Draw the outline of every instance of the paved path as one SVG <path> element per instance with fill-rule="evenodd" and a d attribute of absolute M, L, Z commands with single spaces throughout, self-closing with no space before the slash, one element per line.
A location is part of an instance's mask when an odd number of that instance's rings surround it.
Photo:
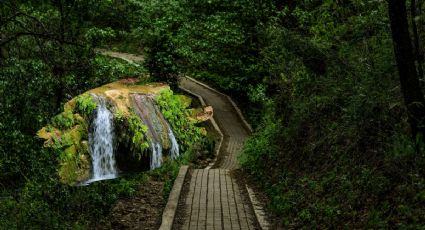
<path fill-rule="evenodd" d="M 241 230 L 255 229 L 254 217 L 249 202 L 244 202 L 243 195 L 244 189 L 239 186 L 230 174 L 229 170 L 225 169 L 195 169 L 190 179 L 190 186 L 189 191 L 186 196 L 185 202 L 186 208 L 184 209 L 186 213 L 181 229 L 243 229 Z"/>
<path fill-rule="evenodd" d="M 222 150 L 217 162 L 212 168 L 231 169 L 235 169 L 239 167 L 237 157 L 241 149 L 244 142 L 249 135 L 242 122 L 238 114 L 230 102 L 225 97 L 186 78 L 183 78 L 180 83 L 180 87 L 184 88 L 197 94 L 204 98 L 205 102 L 213 107 L 214 111 L 214 117 L 224 135 Z"/>
<path fill-rule="evenodd" d="M 144 57 L 140 55 L 131 54 L 127 53 L 118 52 L 102 49 L 95 49 L 95 51 L 104 55 L 112 57 L 119 58 L 128 62 L 133 63 L 138 62 L 142 62 L 144 61 Z"/>
<path fill-rule="evenodd" d="M 250 202 L 247 198 L 247 192 L 243 185 L 239 185 L 236 180 L 231 174 L 231 170 L 239 168 L 237 157 L 240 152 L 242 146 L 249 134 L 238 114 L 228 99 L 222 95 L 210 89 L 185 78 L 180 82 L 180 87 L 195 93 L 203 98 L 207 104 L 213 106 L 214 110 L 214 117 L 224 136 L 222 146 L 219 154 L 218 159 L 211 169 L 194 169 L 190 175 L 186 196 L 180 198 L 180 203 L 184 202 L 184 209 L 179 211 L 184 211 L 182 224 L 173 227 L 186 230 L 209 229 L 238 229 L 243 230 L 254 229 L 258 229 L 254 213 Z M 102 50 L 98 50 L 98 52 L 111 56 L 123 59 L 130 62 L 142 62 L 144 57 L 135 55 L 123 53 Z"/>
<path fill-rule="evenodd" d="M 223 96 L 211 90 L 185 78 L 181 81 L 180 86 L 203 97 L 206 103 L 213 106 L 214 110 L 214 117 L 224 135 L 223 144 L 220 154 L 219 159 L 213 167 L 213 169 L 197 169 L 192 172 L 189 184 L 189 189 L 185 197 L 181 197 L 180 202 L 185 202 L 183 222 L 180 229 L 256 229 L 256 225 L 254 216 L 251 205 L 245 198 L 246 194 L 245 188 L 238 185 L 235 180 L 230 174 L 231 170 L 238 168 L 237 157 L 245 140 L 248 136 L 248 132 L 245 128 L 237 113 L 230 102 Z"/>

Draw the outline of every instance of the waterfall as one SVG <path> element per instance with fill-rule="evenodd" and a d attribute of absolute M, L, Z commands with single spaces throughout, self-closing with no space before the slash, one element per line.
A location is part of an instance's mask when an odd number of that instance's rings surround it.
<path fill-rule="evenodd" d="M 160 167 L 162 163 L 162 147 L 160 143 L 157 143 L 151 142 L 150 148 L 152 153 L 151 154 L 150 165 L 150 169 L 154 169 Z"/>
<path fill-rule="evenodd" d="M 169 124 L 168 125 L 168 135 L 171 143 L 171 147 L 170 151 L 171 159 L 174 160 L 178 158 L 179 156 L 179 146 L 172 130 Z"/>
<path fill-rule="evenodd" d="M 91 125 L 92 127 L 92 131 L 89 135 L 90 152 L 92 159 L 92 165 L 93 173 L 92 178 L 85 183 L 90 183 L 90 182 L 108 179 L 112 179 L 117 177 L 117 168 L 114 154 L 113 141 L 114 133 L 113 120 L 113 116 L 111 112 L 107 109 L 106 103 L 104 99 L 98 96 L 98 105 L 96 110 L 94 119 Z"/>
<path fill-rule="evenodd" d="M 160 143 L 151 141 L 150 146 L 151 152 L 152 152 L 151 156 L 150 165 L 150 169 L 154 169 L 160 167 L 162 164 L 162 147 Z M 179 155 L 179 146 L 170 126 L 168 124 L 168 136 L 170 140 L 171 144 L 170 155 L 172 160 L 178 159 Z"/>
<path fill-rule="evenodd" d="M 154 169 L 160 167 L 162 163 L 163 146 L 170 144 L 170 158 L 174 160 L 179 157 L 179 146 L 177 142 L 173 132 L 169 124 L 161 112 L 161 111 L 154 101 L 153 95 L 139 94 L 133 94 L 131 96 L 135 106 L 135 111 L 140 117 L 144 124 L 147 126 L 148 130 L 146 135 L 150 143 L 149 147 L 151 151 L 150 160 L 150 169 Z"/>

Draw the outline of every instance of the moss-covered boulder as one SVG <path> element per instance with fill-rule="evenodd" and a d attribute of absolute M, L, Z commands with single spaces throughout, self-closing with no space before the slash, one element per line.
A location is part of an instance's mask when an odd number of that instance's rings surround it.
<path fill-rule="evenodd" d="M 152 165 L 152 148 L 159 145 L 164 153 L 161 157 L 166 157 L 171 150 L 175 151 L 173 144 L 170 125 L 155 102 L 155 97 L 165 91 L 170 91 L 170 87 L 162 83 L 139 84 L 133 79 L 127 79 L 107 84 L 88 91 L 72 99 L 64 104 L 64 111 L 51 119 L 50 124 L 38 131 L 37 136 L 44 140 L 44 147 L 54 150 L 60 162 L 58 173 L 60 178 L 63 183 L 74 185 L 90 179 L 92 174 L 92 161 L 90 153 L 89 136 L 92 121 L 100 98 L 108 103 L 108 109 L 113 115 L 115 136 L 114 140 L 115 154 L 118 162 L 118 166 L 121 171 L 129 169 L 150 169 L 158 166 L 158 162 Z M 190 106 L 191 100 L 188 96 L 176 95 L 175 100 L 186 108 Z M 187 120 L 197 119 L 196 114 L 190 118 L 190 109 L 187 109 Z M 155 160 L 161 163 L 161 158 Z"/>

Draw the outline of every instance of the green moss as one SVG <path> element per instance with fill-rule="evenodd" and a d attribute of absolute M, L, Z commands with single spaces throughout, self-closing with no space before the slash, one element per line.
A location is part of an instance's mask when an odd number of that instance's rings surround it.
<path fill-rule="evenodd" d="M 68 158 L 71 159 L 73 158 L 77 155 L 77 151 L 75 145 L 71 145 L 71 146 L 65 149 L 64 152 L 65 155 L 68 160 Z"/>
<path fill-rule="evenodd" d="M 61 182 L 71 185 L 74 185 L 79 182 L 87 179 L 90 175 L 90 169 L 91 165 L 89 159 L 88 143 L 86 140 L 88 137 L 88 123 L 85 118 L 78 114 L 74 114 L 70 111 L 71 105 L 67 103 L 66 111 L 58 115 L 52 119 L 52 125 L 49 125 L 38 131 L 37 135 L 41 138 L 46 140 L 44 146 L 55 150 L 59 157 L 60 161 L 60 166 L 58 172 Z"/>
<path fill-rule="evenodd" d="M 56 145 L 55 144 L 56 149 L 58 149 L 70 146 L 74 144 L 73 138 L 70 131 L 66 132 L 64 132 L 61 137 L 56 139 L 55 141 Z"/>
<path fill-rule="evenodd" d="M 183 95 L 175 95 L 175 99 L 179 100 L 181 104 L 182 104 L 184 108 L 188 108 L 191 104 L 192 103 L 192 99 L 190 97 Z"/>
<path fill-rule="evenodd" d="M 66 148 L 62 153 L 60 157 L 60 166 L 58 174 L 62 182 L 67 184 L 74 185 L 89 178 L 91 165 L 89 158 L 88 149 L 88 145 L 86 141 L 82 141 L 76 145 L 72 145 Z"/>
<path fill-rule="evenodd" d="M 76 174 L 75 170 L 76 168 L 76 163 L 72 161 L 64 161 L 66 162 L 62 162 L 58 172 L 59 174 L 60 179 L 62 183 L 73 185 L 77 182 L 75 182 Z"/>
<path fill-rule="evenodd" d="M 72 127 L 75 123 L 74 118 L 72 113 L 68 111 L 66 111 L 54 117 L 53 117 L 51 121 L 54 126 L 60 129 L 68 129 Z"/>
<path fill-rule="evenodd" d="M 97 106 L 97 104 L 92 97 L 88 94 L 82 94 L 76 98 L 76 104 L 75 108 L 76 112 L 81 113 L 86 116 L 90 116 L 96 108 Z"/>
<path fill-rule="evenodd" d="M 64 104 L 64 111 L 67 112 L 71 112 L 71 114 L 74 110 L 76 105 L 76 101 L 77 100 L 73 99 L 69 101 Z"/>
<path fill-rule="evenodd" d="M 121 122 L 120 123 L 124 121 L 125 117 L 125 113 L 122 111 L 116 111 L 114 114 L 114 118 L 117 122 Z"/>
<path fill-rule="evenodd" d="M 73 143 L 78 145 L 82 139 L 82 133 L 83 133 L 86 131 L 82 129 L 80 125 L 76 125 L 68 132 L 68 136 L 69 135 L 71 140 Z"/>
<path fill-rule="evenodd" d="M 78 147 L 80 148 L 78 150 L 80 154 L 88 155 L 89 153 L 89 146 L 88 141 L 84 140 L 82 141 L 81 141 Z"/>
<path fill-rule="evenodd" d="M 71 184 L 71 185 L 76 183 L 76 178 L 77 174 L 76 174 L 78 163 L 77 165 L 76 156 L 77 154 L 76 147 L 73 145 L 64 150 L 61 155 L 60 157 L 61 161 L 59 171 L 59 175 L 62 182 L 67 184 Z"/>

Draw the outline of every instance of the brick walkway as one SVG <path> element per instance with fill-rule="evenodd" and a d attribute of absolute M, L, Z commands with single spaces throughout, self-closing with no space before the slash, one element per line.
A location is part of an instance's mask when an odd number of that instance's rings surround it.
<path fill-rule="evenodd" d="M 238 185 L 230 175 L 229 170 L 223 169 L 195 169 L 192 174 L 189 191 L 186 198 L 186 209 L 187 214 L 182 229 L 254 229 L 253 217 L 250 205 L 248 203 L 244 203 L 241 192 L 246 190 L 240 189 Z"/>
<path fill-rule="evenodd" d="M 246 194 L 246 190 L 238 185 L 235 180 L 230 174 L 231 170 L 238 168 L 237 157 L 245 140 L 248 136 L 248 132 L 244 127 L 242 122 L 230 102 L 223 96 L 211 90 L 189 80 L 183 79 L 180 84 L 181 87 L 191 91 L 203 97 L 206 103 L 213 106 L 214 110 L 214 117 L 224 135 L 223 144 L 219 159 L 213 167 L 213 169 L 197 169 L 192 172 L 189 184 L 189 189 L 185 197 L 181 197 L 180 202 L 185 202 L 183 223 L 180 229 L 253 229 L 257 229 L 252 208 L 249 202 L 245 200 Z"/>
<path fill-rule="evenodd" d="M 248 132 L 245 128 L 237 113 L 231 103 L 223 96 L 213 91 L 187 79 L 184 77 L 180 83 L 180 86 L 203 97 L 207 105 L 211 105 L 214 110 L 214 117 L 224 135 L 223 145 L 220 154 L 219 159 L 213 168 L 231 169 L 235 169 L 239 167 L 238 164 L 237 157 L 245 140 L 248 136 Z"/>
<path fill-rule="evenodd" d="M 180 202 L 185 202 L 183 224 L 179 227 L 182 229 L 239 229 L 243 230 L 250 229 L 259 229 L 250 203 L 247 199 L 247 192 L 244 188 L 239 186 L 235 179 L 230 174 L 231 170 L 239 167 L 237 159 L 244 142 L 248 136 L 249 132 L 245 128 L 243 123 L 231 103 L 222 95 L 190 80 L 183 78 L 179 86 L 202 96 L 207 105 L 212 105 L 214 109 L 214 117 L 224 135 L 222 146 L 219 155 L 218 160 L 211 169 L 197 169 L 192 171 L 190 179 L 188 191 L 185 197 L 180 197 Z M 104 50 L 96 50 L 105 55 L 121 58 L 129 62 L 142 62 L 144 57 L 135 55 Z"/>

